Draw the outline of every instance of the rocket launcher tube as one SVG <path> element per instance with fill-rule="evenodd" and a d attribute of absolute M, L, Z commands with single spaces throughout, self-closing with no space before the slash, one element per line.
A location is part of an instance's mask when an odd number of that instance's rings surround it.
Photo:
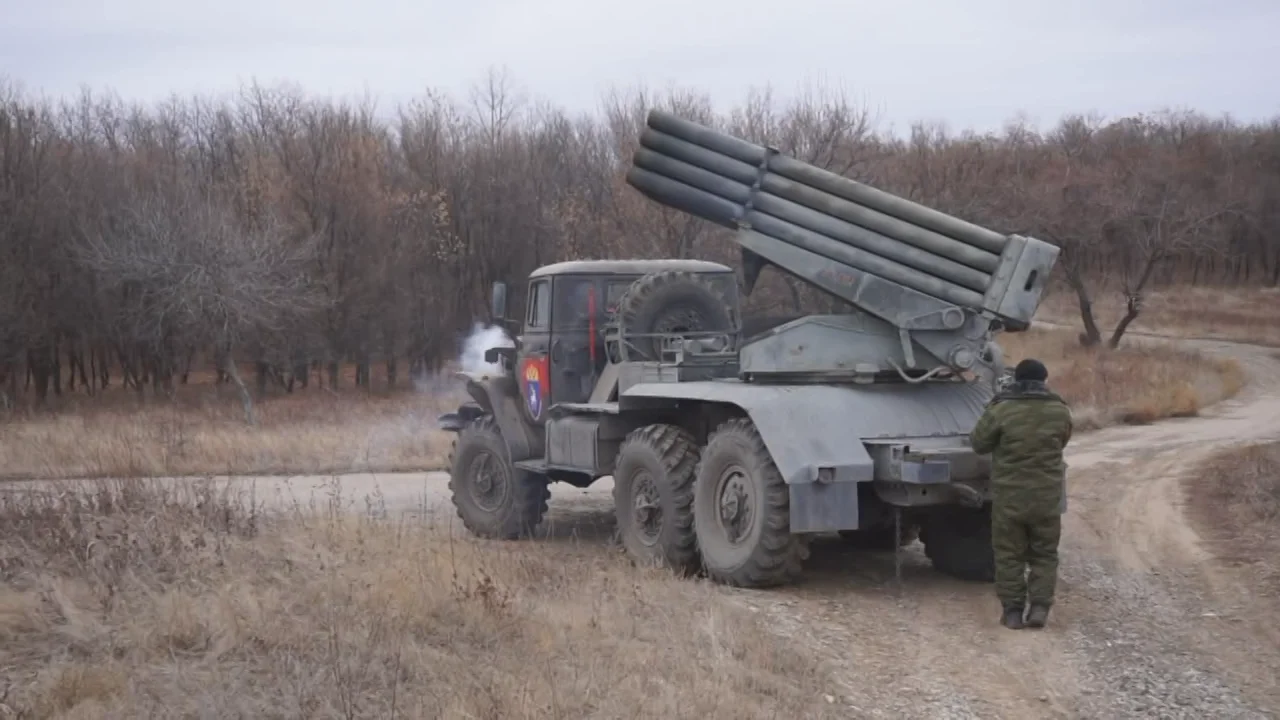
<path fill-rule="evenodd" d="M 675 159 L 717 174 L 748 187 L 759 181 L 762 191 L 804 207 L 835 217 L 905 244 L 989 274 L 997 270 L 1000 260 L 998 255 L 931 230 L 869 208 L 816 188 L 806 186 L 775 173 L 769 173 L 761 177 L 755 166 L 648 127 L 641 135 L 640 143 L 642 147 L 660 155 Z"/>
<path fill-rule="evenodd" d="M 780 154 L 775 151 L 656 110 L 651 112 L 626 181 L 652 200 L 733 229 L 751 229 L 738 234 L 737 241 L 757 256 L 874 314 L 900 330 L 923 329 L 953 316 L 946 304 L 994 313 L 1007 329 L 1029 326 L 1061 249 L 1030 236 L 1003 235 Z M 924 303 L 922 295 L 931 296 L 939 305 Z"/>
<path fill-rule="evenodd" d="M 655 201 L 734 229 L 746 224 L 762 234 L 778 241 L 800 247 L 846 266 L 881 277 L 949 302 L 968 307 L 982 307 L 984 299 L 982 294 L 838 241 L 826 236 L 755 210 L 744 210 L 742 205 L 675 179 L 635 166 L 627 172 L 627 182 Z M 847 297 L 845 301 L 854 302 L 857 298 Z"/>
<path fill-rule="evenodd" d="M 934 231 L 969 245 L 997 254 L 1003 251 L 1008 240 L 1001 234 L 900 197 L 857 182 L 790 157 L 768 153 L 764 147 L 655 109 L 650 111 L 647 124 L 651 128 L 756 167 L 767 161 L 767 170 L 794 181 L 826 192 L 849 201 Z"/>
<path fill-rule="evenodd" d="M 982 294 L 990 283 L 990 275 L 861 227 L 765 192 L 752 196 L 751 188 L 728 178 L 642 147 L 635 154 L 633 161 L 635 166 L 679 181 L 742 205 L 751 202 L 759 212 L 829 237 L 854 247 L 932 275 Z"/>

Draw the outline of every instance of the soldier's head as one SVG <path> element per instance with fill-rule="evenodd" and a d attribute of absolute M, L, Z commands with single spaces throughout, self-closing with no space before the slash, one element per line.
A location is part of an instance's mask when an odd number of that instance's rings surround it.
<path fill-rule="evenodd" d="M 1019 362 L 1015 368 L 1014 377 L 1014 382 L 1042 382 L 1046 381 L 1048 376 L 1047 369 L 1043 363 L 1035 359 L 1028 358 Z"/>

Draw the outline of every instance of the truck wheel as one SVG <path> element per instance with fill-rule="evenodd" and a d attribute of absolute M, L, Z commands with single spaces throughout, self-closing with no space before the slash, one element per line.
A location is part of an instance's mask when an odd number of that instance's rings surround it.
<path fill-rule="evenodd" d="M 979 509 L 960 507 L 937 508 L 926 517 L 921 524 L 920 537 L 927 555 L 936 570 L 963 580 L 977 582 L 994 582 L 995 568 L 991 531 L 991 506 L 989 502 Z"/>
<path fill-rule="evenodd" d="M 740 587 L 768 587 L 786 584 L 797 579 L 809 554 L 807 538 L 790 533 L 788 488 L 753 423 L 747 419 L 733 419 L 721 425 L 712 435 L 702 454 L 697 474 L 694 499 L 694 524 L 702 563 L 707 575 L 717 582 Z"/>
<path fill-rule="evenodd" d="M 697 541 L 693 526 L 693 490 L 699 456 L 696 441 L 688 432 L 674 425 L 655 424 L 632 431 L 621 445 L 613 477 L 615 510 L 618 531 L 625 549 L 638 563 L 664 565 L 681 576 L 697 570 Z"/>
<path fill-rule="evenodd" d="M 548 479 L 544 476 L 518 468 L 511 464 L 506 445 L 492 417 L 485 415 L 475 419 L 457 433 L 450 455 L 451 474 L 448 486 L 459 517 L 470 532 L 482 538 L 514 539 L 531 536 L 545 514 L 550 493 Z"/>
<path fill-rule="evenodd" d="M 643 276 L 632 284 L 619 302 L 615 320 L 624 334 L 632 336 L 652 334 L 690 332 L 731 331 L 734 327 L 733 317 L 727 302 L 695 274 L 681 271 L 664 271 Z M 635 337 L 628 340 L 630 347 L 647 359 L 655 360 L 660 357 L 661 337 Z"/>

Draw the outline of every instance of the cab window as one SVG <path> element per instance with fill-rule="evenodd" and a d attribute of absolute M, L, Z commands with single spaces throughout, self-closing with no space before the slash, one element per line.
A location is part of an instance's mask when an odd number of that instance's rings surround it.
<path fill-rule="evenodd" d="M 712 287 L 716 289 L 722 296 L 732 304 L 736 304 L 738 292 L 737 281 L 736 275 L 732 273 L 717 273 L 709 276 L 708 279 Z"/>
<path fill-rule="evenodd" d="M 636 278 L 627 278 L 622 280 L 613 280 L 608 283 L 606 291 L 606 312 L 611 314 L 617 311 L 618 305 L 622 297 L 634 282 Z"/>
<path fill-rule="evenodd" d="M 556 278 L 554 313 L 556 330 L 586 330 L 590 325 L 590 312 L 593 292 L 597 322 L 602 317 L 599 296 L 598 279 L 593 277 L 565 275 Z"/>
<path fill-rule="evenodd" d="M 531 284 L 529 294 L 526 322 L 528 328 L 542 330 L 549 329 L 551 316 L 550 291 L 550 280 L 542 279 Z"/>

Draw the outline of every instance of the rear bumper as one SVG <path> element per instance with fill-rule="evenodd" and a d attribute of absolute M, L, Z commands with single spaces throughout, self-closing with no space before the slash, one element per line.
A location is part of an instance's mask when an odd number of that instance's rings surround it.
<path fill-rule="evenodd" d="M 872 477 L 861 482 L 842 480 L 853 474 L 836 467 L 812 467 L 814 481 L 789 484 L 792 532 L 822 532 L 859 529 L 864 516 L 859 505 L 868 499 L 859 486 L 867 485 L 878 499 L 889 505 L 901 507 L 919 507 L 943 505 L 980 506 L 989 499 L 989 459 L 974 453 L 967 443 L 967 438 L 946 437 L 919 439 L 892 439 L 868 441 L 862 443 L 872 460 Z"/>

